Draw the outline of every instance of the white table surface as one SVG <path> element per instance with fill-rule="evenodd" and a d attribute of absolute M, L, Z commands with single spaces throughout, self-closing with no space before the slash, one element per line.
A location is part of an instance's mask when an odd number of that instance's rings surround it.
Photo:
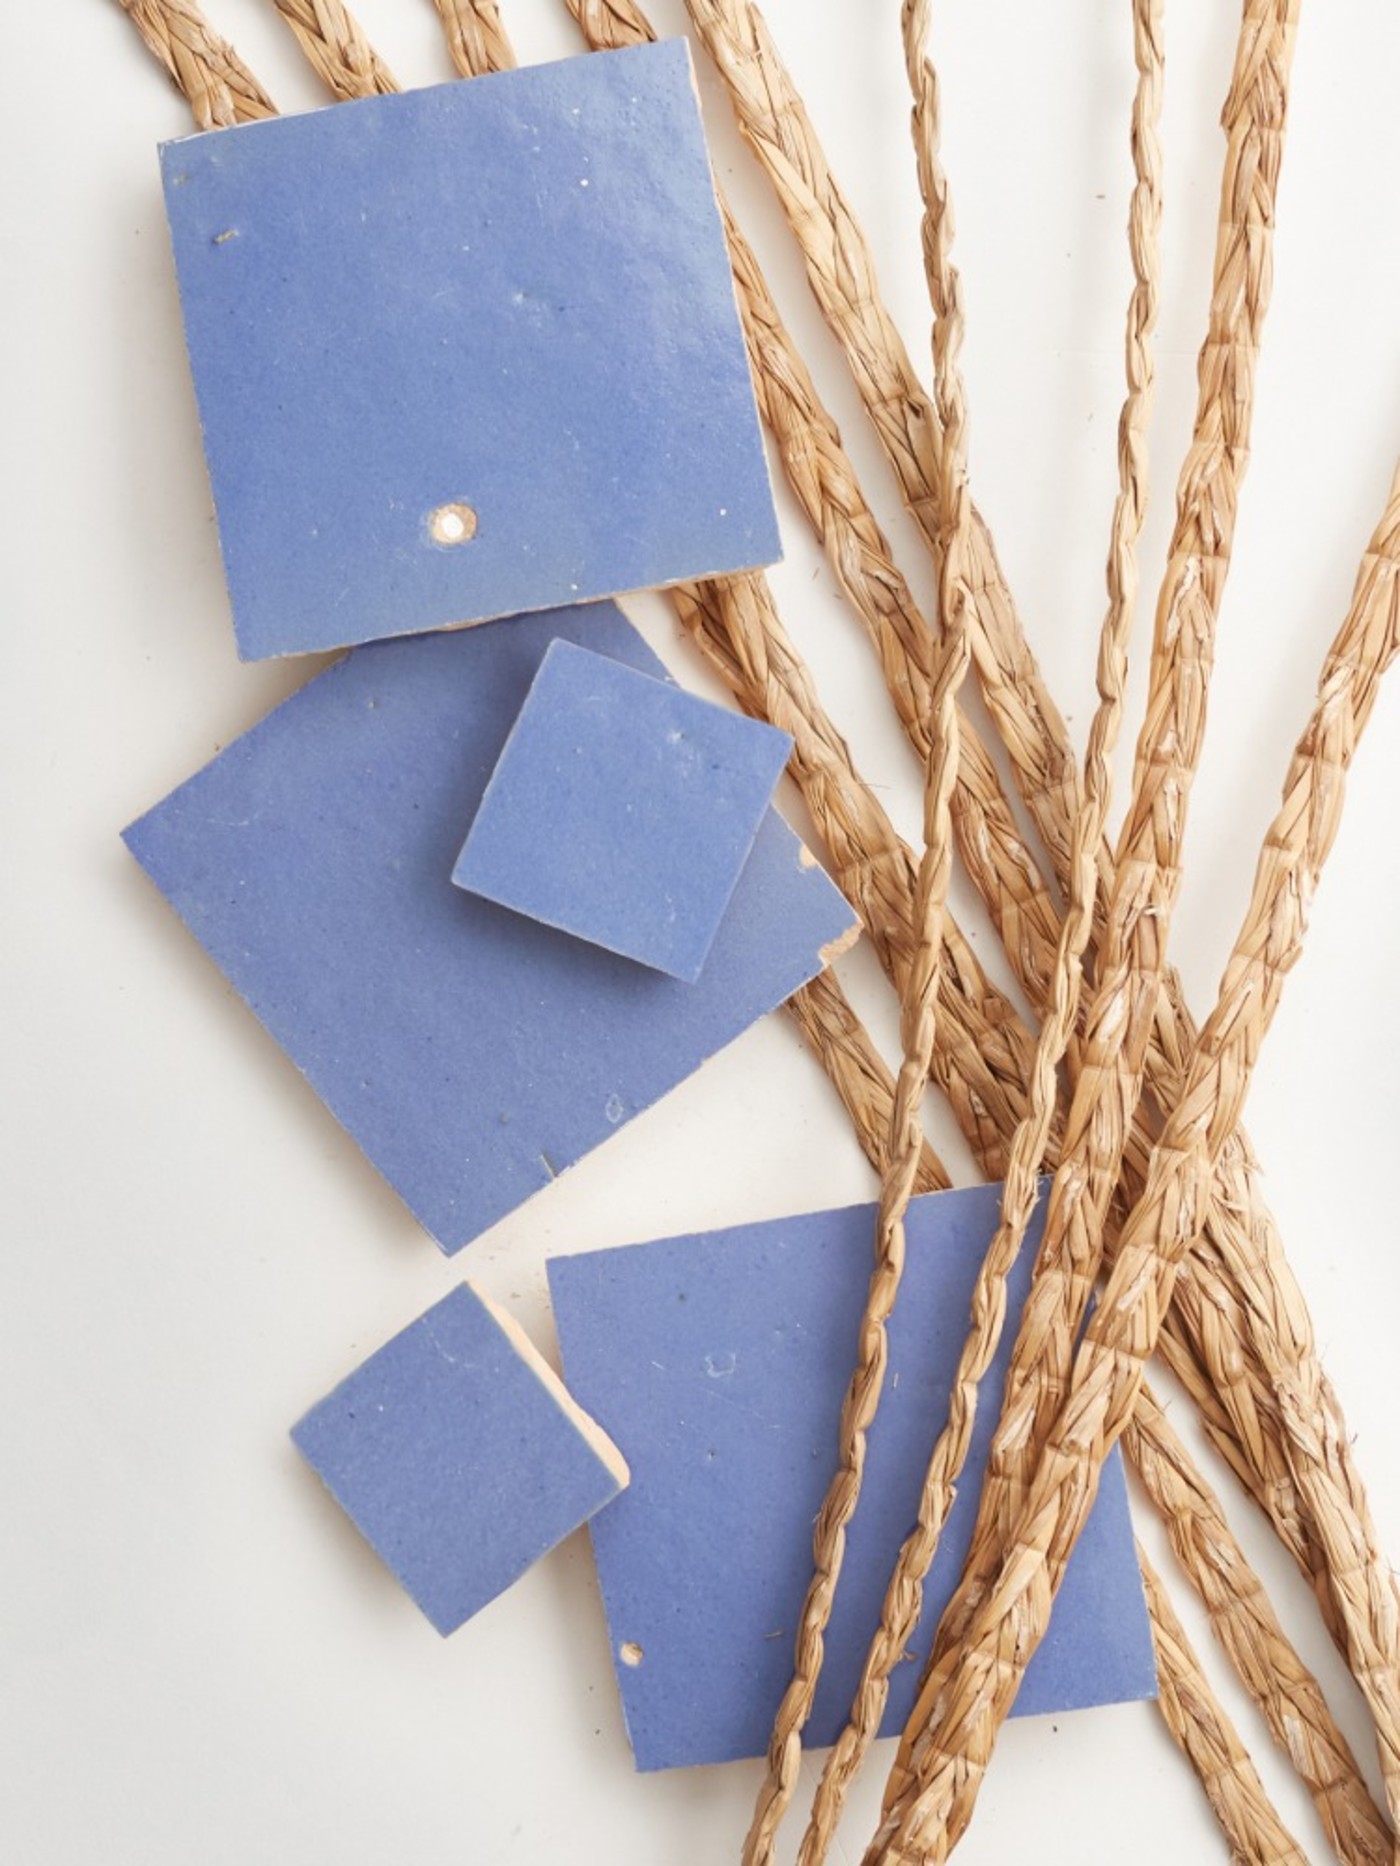
<path fill-rule="evenodd" d="M 4 1245 L 0 1275 L 0 1856 L 18 1866 L 538 1865 L 677 1866 L 735 1858 L 757 1779 L 752 1764 L 643 1779 L 631 1772 L 586 1539 L 580 1535 L 444 1644 L 359 1543 L 290 1448 L 287 1425 L 364 1354 L 470 1272 L 552 1352 L 544 1256 L 865 1197 L 874 1185 L 819 1068 L 777 1015 L 454 1263 L 440 1258 L 123 853 L 116 832 L 305 677 L 305 665 L 236 662 L 159 201 L 154 145 L 189 119 L 114 3 L 9 0 L 3 15 L 3 611 Z M 1283 770 L 1400 446 L 1400 14 L 1384 0 L 1305 7 L 1258 411 L 1173 950 L 1198 1007 L 1209 1004 Z M 966 294 L 974 483 L 1053 690 L 1079 733 L 1088 721 L 1121 387 L 1130 44 L 1125 0 L 946 4 L 935 7 Z M 1393 1403 L 1400 1279 L 1395 1203 L 1400 691 L 1387 691 L 1356 769 L 1344 827 L 1248 1113 L 1389 1549 L 1400 1552 L 1400 1436 Z M 1200 1790 L 1148 1705 L 1010 1727 L 962 1858 L 1144 1865 L 1226 1857 Z M 770 18 L 873 243 L 896 315 L 921 363 L 928 340 L 895 3 L 771 0 Z M 1154 505 L 1143 552 L 1149 595 L 1162 563 L 1206 303 L 1235 8 L 1181 0 L 1168 6 L 1167 211 Z M 912 835 L 917 779 L 862 640 L 784 493 L 789 557 L 773 578 L 785 616 L 868 775 Z M 931 581 L 767 192 L 704 73 L 716 156 L 917 588 Z M 1296 1577 L 1243 1506 L 1235 1521 L 1370 1769 L 1367 1723 Z M 211 0 L 210 10 L 286 109 L 321 100 L 266 0 Z M 450 75 L 429 0 L 363 0 L 359 17 L 405 83 Z M 1325 1855 L 1313 1813 L 1226 1677 L 1221 1686 L 1307 1856 Z M 556 0 L 506 0 L 524 59 L 578 49 Z M 680 677 L 714 690 L 656 598 L 626 605 Z M 867 955 L 842 971 L 887 1044 L 892 1005 Z M 858 1857 L 882 1769 L 855 1800 L 845 1858 Z M 964 1181 L 973 1171 L 940 1106 L 930 1127 Z M 997 977 L 994 935 L 958 896 Z M 1220 1680 L 1199 1614 L 1181 1610 Z"/>

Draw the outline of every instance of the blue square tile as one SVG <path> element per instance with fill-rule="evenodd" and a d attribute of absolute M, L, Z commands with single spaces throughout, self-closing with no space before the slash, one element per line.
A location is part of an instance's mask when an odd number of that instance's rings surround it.
<path fill-rule="evenodd" d="M 492 777 L 452 874 L 459 887 L 684 981 L 698 979 L 791 748 L 789 736 L 561 638 L 550 645 Z"/>
<path fill-rule="evenodd" d="M 868 1284 L 876 1208 L 865 1205 L 550 1260 L 546 1265 L 569 1388 L 625 1452 L 632 1485 L 591 1528 L 629 1736 L 641 1770 L 762 1756 L 791 1669 L 795 1623 L 811 1570 L 812 1525 L 835 1463 L 839 1413 L 856 1352 L 856 1328 Z M 966 1335 L 973 1282 L 998 1221 L 999 1185 L 915 1198 L 908 1213 L 906 1273 L 889 1329 L 889 1367 L 826 1641 L 826 1659 L 807 1736 L 814 1747 L 834 1742 L 852 1698 L 896 1554 L 913 1521 L 928 1453 L 946 1418 L 952 1374 Z M 1065 1711 L 1156 1695 L 1155 1660 L 1121 1463 L 1115 1450 L 1015 1706 L 1016 1714 Z M 913 1706 L 920 1660 L 963 1566 L 1009 1358 L 1043 1222 L 1043 1207 L 1011 1278 L 1006 1332 L 983 1386 L 969 1457 L 931 1572 L 910 1660 L 895 1667 L 882 1731 L 898 1733 Z"/>
<path fill-rule="evenodd" d="M 371 1545 L 440 1633 L 448 1634 L 511 1585 L 530 1565 L 615 1497 L 628 1481 L 627 1465 L 609 1439 L 572 1401 L 561 1383 L 515 1324 L 464 1283 L 387 1343 L 304 1416 L 292 1430 L 294 1442 Z"/>
<path fill-rule="evenodd" d="M 853 911 L 774 810 L 767 813 L 699 982 L 686 985 L 454 888 L 452 861 L 549 644 L 561 635 L 658 677 L 665 669 L 613 604 L 600 604 L 362 647 L 316 678 L 124 832 L 129 849 L 355 1141 L 446 1251 L 456 1251 L 553 1180 L 813 976 L 855 935 Z"/>
<path fill-rule="evenodd" d="M 359 643 L 770 563 L 781 554 L 754 398 L 686 43 L 678 39 L 215 131 L 164 145 L 161 156 L 168 217 L 239 650 L 248 659 Z"/>

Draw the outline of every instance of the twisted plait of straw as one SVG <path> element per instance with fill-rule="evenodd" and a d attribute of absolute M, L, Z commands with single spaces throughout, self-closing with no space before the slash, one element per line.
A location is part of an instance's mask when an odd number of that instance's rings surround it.
<path fill-rule="evenodd" d="M 1103 1300 L 1087 1324 L 1067 1397 L 1055 1418 L 992 1583 L 960 1618 L 965 1630 L 957 1649 L 943 1650 L 914 1715 L 921 1720 L 904 1784 L 892 1801 L 867 1862 L 944 1859 L 965 1829 L 998 1732 L 1045 1628 L 1064 1567 L 1097 1492 L 1102 1460 L 1128 1425 L 1172 1295 L 1177 1268 L 1200 1223 L 1208 1198 L 1210 1161 L 1236 1124 L 1259 1048 L 1303 941 L 1309 905 L 1338 826 L 1347 770 L 1373 708 L 1381 676 L 1400 651 L 1400 476 L 1397 472 L 1383 517 L 1366 551 L 1348 615 L 1324 664 L 1316 706 L 1289 766 L 1282 804 L 1264 840 L 1249 905 L 1216 1001 L 1190 1062 L 1186 1092 L 1166 1123 L 1143 1194 L 1127 1219 Z M 1400 1632 L 1392 1605 L 1374 1649 L 1353 1654 L 1353 1668 L 1377 1722 L 1388 1792 L 1395 1775 L 1400 1708 L 1396 1671 Z"/>
<path fill-rule="evenodd" d="M 500 16 L 496 0 L 434 0 L 442 20 L 453 64 L 461 76 L 471 77 L 512 68 L 517 64 L 514 51 Z"/>
<path fill-rule="evenodd" d="M 1216 1636 L 1265 1719 L 1276 1742 L 1307 1786 L 1337 1858 L 1361 1866 L 1394 1866 L 1394 1839 L 1367 1791 L 1358 1766 L 1316 1680 L 1289 1641 L 1262 1586 L 1225 1521 L 1220 1503 L 1199 1472 L 1193 1470 L 1184 1448 L 1151 1389 L 1143 1385 L 1124 1436 L 1124 1448 L 1166 1530 L 1175 1557 L 1207 1611 Z"/>
<path fill-rule="evenodd" d="M 1284 1826 L 1232 1722 L 1205 1677 L 1168 1597 L 1145 1552 L 1139 1545 L 1138 1557 L 1151 1618 L 1161 1713 L 1171 1733 L 1197 1773 L 1229 1845 L 1234 1866 L 1309 1866 L 1306 1855 Z"/>
<path fill-rule="evenodd" d="M 944 632 L 934 651 L 924 801 L 924 843 L 915 892 L 916 943 L 901 1000 L 902 1063 L 896 1080 L 890 1135 L 876 1224 L 875 1263 L 858 1332 L 857 1360 L 838 1425 L 838 1465 L 818 1516 L 813 1539 L 814 1572 L 800 1615 L 793 1676 L 777 1711 L 763 1780 L 744 1851 L 745 1866 L 766 1866 L 772 1859 L 779 1825 L 795 1789 L 801 1758 L 801 1734 L 811 1710 L 824 1656 L 824 1638 L 844 1557 L 846 1534 L 860 1495 L 869 1431 L 878 1409 L 887 1363 L 887 1324 L 897 1296 L 905 1255 L 905 1220 L 922 1150 L 921 1105 L 935 1048 L 939 961 L 952 856 L 951 800 L 959 761 L 958 692 L 969 665 L 967 556 L 971 517 L 966 468 L 966 407 L 960 365 L 963 318 L 961 283 L 951 259 L 952 225 L 938 151 L 937 79 L 923 50 L 928 8 L 917 5 L 906 17 L 909 81 L 914 97 L 913 130 L 924 202 L 922 237 L 933 322 L 934 393 L 941 420 L 939 474 L 944 493 L 939 579 L 939 609 Z"/>
<path fill-rule="evenodd" d="M 980 1387 L 1000 1343 L 1006 1310 L 1006 1281 L 1025 1237 L 1037 1200 L 1039 1167 L 1046 1150 L 1057 1101 L 1058 1069 L 1076 1026 L 1084 955 L 1092 930 L 1099 847 L 1111 794 L 1110 758 L 1120 723 L 1136 586 L 1136 549 L 1146 503 L 1146 432 L 1153 378 L 1150 338 L 1157 314 L 1161 175 L 1156 125 L 1160 111 L 1162 68 L 1160 0 L 1139 0 L 1134 12 L 1138 78 L 1132 120 L 1132 142 L 1137 180 L 1128 224 L 1135 285 L 1129 305 L 1127 347 L 1128 387 L 1119 427 L 1119 491 L 1114 510 L 1107 573 L 1109 603 L 1100 639 L 1097 672 L 1100 702 L 1092 724 L 1083 794 L 1074 825 L 1070 899 L 1058 945 L 1049 1010 L 1040 1032 L 1032 1070 L 1030 1104 L 1011 1144 L 999 1224 L 973 1290 L 972 1323 L 952 1385 L 947 1421 L 933 1448 L 921 1491 L 916 1525 L 900 1548 L 849 1717 L 822 1773 L 800 1856 L 801 1866 L 820 1866 L 839 1822 L 846 1793 L 877 1731 L 887 1705 L 889 1676 L 912 1640 L 922 1612 L 924 1587 L 971 1443 Z M 903 21 L 911 82 L 920 71 L 921 9 L 906 5 Z M 921 179 L 928 199 L 947 212 L 947 189 L 934 160 L 925 155 Z M 925 112 L 937 109 L 936 84 L 931 75 L 918 83 Z"/>
<path fill-rule="evenodd" d="M 1287 1638 L 1263 1586 L 1232 1533 L 1219 1500 L 1145 1385 L 1122 1443 L 1151 1503 L 1163 1520 L 1185 1576 L 1202 1601 L 1225 1652 L 1317 1806 L 1339 1858 L 1366 1866 L 1392 1866 L 1393 1843 L 1389 1828 L 1371 1798 L 1359 1768 L 1313 1676 Z M 854 1087 L 859 1103 L 847 1101 L 862 1144 L 877 1171 L 883 1169 L 894 1083 L 882 1060 L 872 1050 Z M 1187 1678 L 1188 1649 L 1174 1648 L 1173 1658 L 1179 1677 L 1175 1703 L 1194 1692 L 1209 1693 L 1208 1683 Z M 849 1052 L 844 1049 L 829 1071 L 845 1098 Z M 925 1152 L 926 1190 L 939 1186 L 938 1163 Z M 1168 1632 L 1159 1623 L 1155 1630 L 1159 1654 Z M 810 1825 L 802 1858 L 815 1846 Z M 832 982 L 825 974 L 811 986 L 814 991 Z M 1164 1717 L 1174 1707 L 1159 1698 Z"/>
<path fill-rule="evenodd" d="M 756 8 L 735 0 L 695 2 L 692 15 L 729 85 L 741 126 L 770 177 L 803 249 L 814 294 L 847 357 L 912 511 L 922 519 L 933 510 L 933 490 L 919 478 L 921 451 L 901 445 L 886 416 L 923 397 L 896 332 L 877 301 L 847 303 L 831 263 L 832 253 L 857 254 L 856 269 L 873 291 L 873 276 L 858 227 L 835 186 L 801 101 L 785 72 Z M 1270 1359 L 1297 1360 L 1294 1320 L 1283 1308 L 1258 1319 L 1246 1353 L 1204 1294 L 1208 1289 L 1237 1307 L 1245 1301 L 1233 1268 L 1260 1251 L 1281 1262 L 1282 1243 L 1259 1186 L 1246 1136 L 1240 1133 L 1221 1157 L 1215 1207 L 1198 1248 L 1203 1297 L 1173 1321 L 1167 1348 L 1179 1368 L 1199 1371 L 1192 1388 L 1222 1449 L 1304 1566 L 1334 1622 L 1324 1551 L 1303 1511 L 1290 1462 L 1306 1455 L 1301 1445 L 1285 1447 L 1282 1415 L 1268 1392 Z M 1015 768 L 1021 789 L 1068 891 L 1077 776 L 1066 732 L 1037 675 L 986 529 L 975 520 L 972 555 L 974 652 L 983 689 Z M 1172 1105 L 1196 1033 L 1178 979 L 1167 969 L 1149 1056 L 1149 1085 L 1160 1107 Z M 1346 1485 L 1333 1490 L 1330 1514 L 1376 1576 L 1384 1569 L 1373 1535 L 1368 1541 L 1363 1492 L 1353 1469 Z M 1049 978 L 1053 944 L 1028 959 L 1021 942 L 1038 937 L 1038 923 L 1028 914 L 1016 924 L 998 919 L 1016 974 L 1038 1003 L 1046 994 L 1030 985 L 1033 967 Z M 637 12 L 629 0 L 568 0 L 591 23 Z M 1140 1123 L 1131 1138 L 1145 1170 L 1150 1134 Z M 1112 857 L 1102 844 L 1098 856 L 1100 876 L 1111 882 Z M 999 1174 L 998 1155 L 978 1154 L 986 1172 Z M 1278 1344 L 1270 1343 L 1270 1320 L 1285 1330 Z M 937 414 L 929 402 L 919 420 L 934 426 Z M 964 854 L 975 839 L 959 819 Z"/>
<path fill-rule="evenodd" d="M 394 77 L 368 41 L 362 29 L 340 0 L 272 0 L 275 7 L 289 25 L 308 61 L 336 98 L 346 99 L 392 93 L 400 89 Z"/>
<path fill-rule="evenodd" d="M 718 190 L 760 409 L 772 433 L 790 485 L 826 552 L 835 577 L 859 616 L 880 659 L 884 679 L 907 736 L 922 760 L 927 760 L 931 635 L 851 467 L 838 430 L 781 318 L 754 253 Z M 961 753 L 952 813 L 960 854 L 1003 940 L 1018 980 L 1035 1000 L 1044 996 L 1060 920 L 1054 901 L 1004 792 L 992 757 L 964 713 L 960 712 Z M 641 44 L 655 38 L 651 26 L 631 0 L 565 0 L 589 45 L 598 50 Z"/>
<path fill-rule="evenodd" d="M 1179 483 L 1176 525 L 1159 599 L 1145 720 L 1138 741 L 1133 788 L 1117 854 L 1115 879 L 1062 1159 L 1051 1191 L 1045 1237 L 1011 1365 L 969 1569 L 975 1583 L 994 1567 L 1048 1427 L 1066 1391 L 1075 1340 L 1101 1260 L 1104 1226 L 1138 1096 L 1164 971 L 1167 934 L 1181 879 L 1180 858 L 1191 787 L 1203 742 L 1215 627 L 1229 562 L 1254 403 L 1254 364 L 1269 300 L 1275 196 L 1286 120 L 1287 86 L 1299 0 L 1249 0 L 1226 116 L 1229 127 L 1210 317 L 1201 356 L 1195 429 Z"/>
<path fill-rule="evenodd" d="M 145 42 L 189 102 L 199 129 L 208 130 L 276 115 L 276 107 L 231 46 L 211 28 L 194 0 L 118 0 Z"/>

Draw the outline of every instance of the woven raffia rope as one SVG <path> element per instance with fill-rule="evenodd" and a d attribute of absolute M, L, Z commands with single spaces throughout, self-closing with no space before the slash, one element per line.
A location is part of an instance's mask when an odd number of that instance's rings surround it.
<path fill-rule="evenodd" d="M 118 0 L 147 44 L 191 106 L 198 127 L 203 131 L 276 115 L 275 106 L 230 45 L 211 29 L 194 0 Z"/>
<path fill-rule="evenodd" d="M 1196 1250 L 1212 1259 L 1199 1304 L 1186 1304 L 1170 1325 L 1173 1364 L 1199 1373 L 1203 1406 L 1212 1382 L 1222 1395 L 1209 1428 L 1308 1574 L 1339 1639 L 1343 1609 L 1331 1600 L 1328 1567 L 1338 1561 L 1367 1576 L 1364 1594 L 1385 1589 L 1387 1572 L 1338 1410 L 1328 1424 L 1334 1459 L 1310 1472 L 1309 1489 L 1324 1491 L 1322 1515 L 1337 1556 L 1330 1554 L 1292 1475 L 1311 1456 L 1308 1442 L 1295 1442 L 1259 1368 L 1275 1359 L 1294 1360 L 1311 1348 L 1310 1324 L 1292 1289 L 1266 1289 L 1262 1305 L 1253 1304 L 1236 1283 L 1236 1267 L 1259 1255 L 1281 1267 L 1282 1243 L 1257 1182 L 1253 1156 L 1242 1133 L 1229 1141 L 1219 1161 L 1217 1200 Z M 806 255 L 813 290 L 848 359 L 911 511 L 928 530 L 936 493 L 924 468 L 923 435 L 935 418 L 880 301 L 863 238 L 830 173 L 808 119 L 755 7 L 695 3 L 692 15 L 728 81 L 741 125 L 768 172 Z M 973 536 L 982 575 L 974 618 L 974 651 L 984 693 L 1011 756 L 1019 786 L 1064 879 L 1069 821 L 1064 807 L 1074 788 L 1073 759 L 1065 729 L 1038 679 L 987 533 Z M 1162 1109 L 1174 1104 L 1195 1033 L 1177 979 L 1168 971 L 1149 1058 L 1149 1086 Z M 1234 1309 L 1249 1311 L 1254 1326 L 1244 1354 L 1237 1352 L 1229 1329 L 1206 1304 L 1206 1290 L 1228 1292 Z M 1149 1143 L 1141 1128 L 1130 1137 L 1130 1160 L 1144 1167 Z M 1014 966 L 1023 955 L 1015 943 L 1007 946 Z M 1100 873 L 1112 873 L 1104 850 Z"/>
<path fill-rule="evenodd" d="M 500 17 L 496 0 L 434 0 L 446 33 L 450 55 L 459 74 L 466 78 L 512 68 L 517 64 L 514 52 Z"/>
<path fill-rule="evenodd" d="M 960 361 L 964 321 L 960 278 L 951 258 L 952 226 L 938 153 L 937 77 L 925 52 L 929 15 L 923 0 L 914 0 L 906 19 L 909 78 L 915 97 L 913 129 L 925 209 L 922 228 L 925 269 L 932 311 L 934 395 L 943 428 L 939 470 L 945 526 L 939 540 L 939 613 L 942 626 L 932 678 L 924 794 L 923 846 L 915 894 L 916 947 L 901 999 L 902 1060 L 895 1087 L 890 1133 L 876 1223 L 874 1267 L 858 1332 L 858 1357 L 838 1423 L 838 1463 L 818 1515 L 813 1537 L 814 1573 L 799 1615 L 793 1676 L 776 1712 L 766 1765 L 743 1855 L 746 1866 L 770 1866 L 782 1817 L 794 1794 L 801 1764 L 801 1736 L 810 1715 L 824 1659 L 824 1638 L 844 1557 L 846 1536 L 861 1491 L 868 1433 L 878 1410 L 888 1358 L 886 1326 L 901 1282 L 906 1246 L 905 1222 L 922 1148 L 921 1108 L 935 1047 L 939 958 L 953 855 L 951 801 L 960 757 L 958 693 L 971 659 L 966 617 L 970 594 L 966 579 L 971 512 L 967 481 L 967 419 Z"/>
<path fill-rule="evenodd" d="M 1226 1524 L 1219 1501 L 1199 1473 L 1192 1472 L 1185 1450 L 1151 1390 L 1143 1386 L 1122 1443 L 1166 1529 L 1175 1557 L 1210 1616 L 1213 1631 L 1264 1717 L 1275 1740 L 1307 1786 L 1338 1859 L 1364 1866 L 1394 1866 L 1394 1839 L 1366 1789 L 1358 1765 L 1330 1711 L 1318 1683 L 1289 1642 L 1267 1596 Z"/>
<path fill-rule="evenodd" d="M 340 0 L 272 0 L 275 7 L 289 25 L 309 62 L 333 94 L 341 98 L 361 97 L 392 93 L 399 88 L 391 72 L 371 47 L 362 30 Z"/>
<path fill-rule="evenodd" d="M 1306 1856 L 1282 1823 L 1229 1717 L 1206 1681 L 1163 1586 L 1140 1546 L 1138 1556 L 1151 1614 L 1161 1707 L 1167 1725 L 1205 1786 L 1208 1797 L 1230 1845 L 1232 1861 L 1241 1866 L 1308 1866 Z"/>
<path fill-rule="evenodd" d="M 1146 503 L 1146 432 L 1153 376 L 1150 337 L 1157 314 L 1161 178 L 1156 126 L 1160 111 L 1163 63 L 1160 0 L 1137 0 L 1134 24 L 1138 80 L 1131 131 L 1137 181 L 1128 225 L 1135 286 L 1130 302 L 1126 345 L 1128 389 L 1119 428 L 1119 491 L 1114 510 L 1108 566 L 1109 602 L 1098 653 L 1099 704 L 1090 729 L 1083 796 L 1074 828 L 1070 899 L 1058 946 L 1050 1007 L 1040 1032 L 1033 1068 L 1030 1105 L 1011 1146 L 998 1228 L 979 1273 L 972 1300 L 973 1324 L 952 1382 L 947 1421 L 935 1444 L 922 1485 L 916 1525 L 901 1546 L 847 1723 L 823 1770 L 800 1855 L 801 1866 L 819 1866 L 829 1849 L 849 1787 L 879 1727 L 887 1704 L 889 1676 L 905 1653 L 922 1616 L 923 1590 L 971 1443 L 980 1386 L 1001 1340 L 1006 1304 L 1006 1280 L 1022 1246 L 1038 1197 L 1038 1169 L 1045 1152 L 1058 1093 L 1057 1070 L 1073 1034 L 1078 1013 L 1083 957 L 1091 934 L 1097 879 L 1096 857 L 1111 794 L 1111 756 L 1121 718 L 1136 585 L 1136 549 Z M 903 15 L 907 62 L 914 79 L 923 25 L 907 6 Z M 932 112 L 937 102 L 925 91 L 922 107 Z M 935 193 L 924 176 L 926 198 Z"/>
<path fill-rule="evenodd" d="M 1229 1527 L 1221 1503 L 1147 1387 L 1143 1387 L 1123 1441 L 1124 1452 L 1136 1470 L 1148 1498 L 1163 1519 L 1184 1574 L 1207 1609 L 1223 1649 L 1318 1808 L 1339 1859 L 1362 1866 L 1392 1866 L 1394 1839 L 1315 1680 L 1286 1636 L 1264 1588 Z M 873 1165 L 882 1166 L 894 1080 L 877 1055 L 859 1089 L 861 1101 L 850 1109 Z M 1153 1628 L 1160 1650 L 1164 1628 Z M 1177 1653 L 1179 1669 L 1191 1655 Z M 1165 1717 L 1170 1706 L 1157 1700 Z M 1157 1618 L 1149 1597 L 1149 1616 Z"/>
<path fill-rule="evenodd" d="M 1209 1195 L 1210 1162 L 1236 1124 L 1262 1040 L 1303 942 L 1307 912 L 1339 823 L 1347 770 L 1374 705 L 1381 676 L 1400 651 L 1400 476 L 1398 471 L 1382 519 L 1367 548 L 1348 615 L 1324 665 L 1315 708 L 1289 766 L 1282 804 L 1264 840 L 1250 903 L 1216 1002 L 1189 1064 L 1187 1092 L 1166 1123 L 1143 1195 L 1125 1225 L 1105 1295 L 1086 1326 L 1067 1397 L 1056 1415 L 992 1585 L 973 1599 L 964 1583 L 944 1623 L 961 1629 L 955 1646 L 943 1648 L 916 1711 L 919 1726 L 898 1791 L 868 1861 L 943 1860 L 965 1828 L 1000 1727 L 1043 1632 L 1064 1566 L 1096 1494 L 1101 1462 L 1126 1427 L 1171 1298 L 1177 1266 L 1201 1221 Z M 1400 1626 L 1391 1589 L 1385 1601 L 1371 1603 L 1381 1622 L 1376 1650 L 1354 1652 L 1353 1668 L 1375 1718 L 1387 1784 L 1393 1779 L 1400 1725 Z"/>

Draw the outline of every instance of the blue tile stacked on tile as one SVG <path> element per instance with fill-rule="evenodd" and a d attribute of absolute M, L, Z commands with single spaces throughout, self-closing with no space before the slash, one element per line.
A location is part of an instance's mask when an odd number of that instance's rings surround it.
<path fill-rule="evenodd" d="M 777 525 L 687 48 L 680 40 L 212 133 L 165 146 L 162 163 L 181 297 L 240 655 L 250 658 L 350 645 L 351 651 L 126 831 L 129 848 L 288 1055 L 445 1252 L 462 1249 L 811 979 L 856 935 L 851 909 L 769 804 L 791 741 L 679 690 L 608 596 L 775 560 Z M 293 1429 L 299 1447 L 436 1628 L 450 1632 L 596 1511 L 595 1539 L 638 1765 L 658 1767 L 758 1752 L 787 1654 L 772 1630 L 792 1609 L 850 1355 L 871 1216 L 856 1210 L 551 1264 L 566 1360 L 591 1420 L 511 1323 L 464 1285 L 368 1359 Z M 827 1685 L 844 1689 L 938 1412 L 975 1265 L 995 1224 L 995 1189 L 922 1201 L 911 1220 L 911 1287 L 892 1334 L 909 1390 L 886 1408 Z M 1022 1707 L 1066 1708 L 1150 1691 L 1145 1610 L 1117 1475 L 1106 1486 Z"/>

